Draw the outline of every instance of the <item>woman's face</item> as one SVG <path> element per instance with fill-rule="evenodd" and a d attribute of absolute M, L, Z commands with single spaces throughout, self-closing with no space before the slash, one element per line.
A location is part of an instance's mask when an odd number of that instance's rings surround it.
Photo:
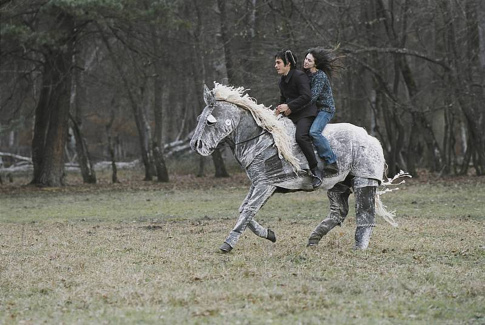
<path fill-rule="evenodd" d="M 313 55 L 310 53 L 308 53 L 304 60 L 304 64 L 303 65 L 305 69 L 316 69 L 315 62 Z"/>

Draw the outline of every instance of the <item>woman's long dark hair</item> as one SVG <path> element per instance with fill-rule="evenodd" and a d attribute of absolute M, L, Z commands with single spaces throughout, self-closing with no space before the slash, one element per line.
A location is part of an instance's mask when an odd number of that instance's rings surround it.
<path fill-rule="evenodd" d="M 325 72 L 328 77 L 332 77 L 337 71 L 343 68 L 343 65 L 341 61 L 342 57 L 336 55 L 336 50 L 331 50 L 319 47 L 309 49 L 306 53 L 305 58 L 309 53 L 314 57 L 316 68 Z"/>

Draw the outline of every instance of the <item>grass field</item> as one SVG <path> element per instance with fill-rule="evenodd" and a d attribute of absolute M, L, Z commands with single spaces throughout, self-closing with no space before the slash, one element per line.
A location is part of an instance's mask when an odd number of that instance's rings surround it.
<path fill-rule="evenodd" d="M 125 180 L 124 184 L 91 186 L 75 184 L 64 188 L 40 189 L 11 184 L 0 185 L 0 324 L 85 324 L 89 323 L 116 324 L 123 323 L 186 324 L 485 324 L 485 180 L 477 177 L 442 181 L 411 180 L 398 191 L 386 194 L 382 199 L 388 208 L 397 212 L 398 229 L 379 219 L 367 251 L 352 251 L 355 222 L 352 196 L 349 216 L 343 226 L 335 229 L 315 248 L 305 248 L 308 235 L 327 213 L 328 203 L 325 192 L 276 194 L 256 217 L 261 224 L 275 230 L 278 240 L 274 244 L 247 231 L 230 254 L 219 254 L 218 248 L 235 223 L 238 208 L 246 193 L 248 184 L 244 175 L 235 175 L 230 179 L 196 178 L 187 176 L 173 177 L 169 184 Z"/>

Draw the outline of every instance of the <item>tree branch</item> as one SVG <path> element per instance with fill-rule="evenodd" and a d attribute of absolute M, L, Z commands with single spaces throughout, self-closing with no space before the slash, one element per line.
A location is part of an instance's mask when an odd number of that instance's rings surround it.
<path fill-rule="evenodd" d="M 425 54 L 420 52 L 404 48 L 386 48 L 370 47 L 359 49 L 353 50 L 355 49 L 341 48 L 341 52 L 348 54 L 358 54 L 375 52 L 378 53 L 387 53 L 392 54 L 407 55 L 417 57 L 429 62 L 436 64 L 442 67 L 447 71 L 451 71 L 453 69 L 449 65 L 445 63 L 443 59 L 438 59 L 432 58 Z"/>

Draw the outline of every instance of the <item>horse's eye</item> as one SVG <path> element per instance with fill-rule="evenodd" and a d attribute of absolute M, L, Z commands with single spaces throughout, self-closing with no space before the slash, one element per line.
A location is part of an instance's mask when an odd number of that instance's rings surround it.
<path fill-rule="evenodd" d="M 217 120 L 213 115 L 209 115 L 207 118 L 207 124 L 210 125 L 214 125 L 217 121 Z"/>

